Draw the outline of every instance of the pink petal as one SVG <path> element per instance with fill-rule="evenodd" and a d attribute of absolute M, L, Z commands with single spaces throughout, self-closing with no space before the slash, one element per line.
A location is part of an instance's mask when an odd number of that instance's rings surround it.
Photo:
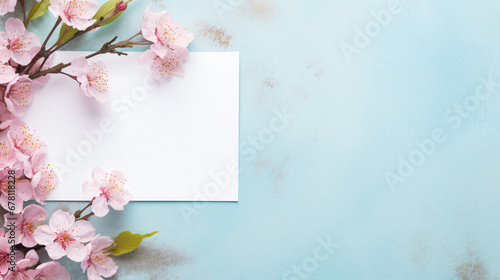
<path fill-rule="evenodd" d="M 83 243 L 91 241 L 94 236 L 95 232 L 95 230 L 90 222 L 82 220 L 76 222 L 75 223 L 72 228 L 70 229 L 74 231 L 73 237 L 78 241 Z"/>
<path fill-rule="evenodd" d="M 11 82 L 15 80 L 17 76 L 17 75 L 15 72 L 14 68 L 8 65 L 0 65 L 0 84 L 3 84 Z"/>
<path fill-rule="evenodd" d="M 105 197 L 96 197 L 93 202 L 92 205 L 92 210 L 97 217 L 102 217 L 106 215 L 109 211 L 107 200 Z"/>
<path fill-rule="evenodd" d="M 40 225 L 42 226 L 38 226 L 34 233 L 34 237 L 37 242 L 43 245 L 45 245 L 52 244 L 55 239 L 56 239 L 57 235 L 52 231 L 48 225 Z"/>
<path fill-rule="evenodd" d="M 46 246 L 46 250 L 50 258 L 54 260 L 60 259 L 62 257 L 66 255 L 66 252 L 60 244 L 56 243 L 51 243 Z"/>
<path fill-rule="evenodd" d="M 49 225 L 51 229 L 55 232 L 59 232 L 61 231 L 68 230 L 73 225 L 75 221 L 75 217 L 66 212 L 62 210 L 57 210 L 51 217 L 49 221 Z"/>
<path fill-rule="evenodd" d="M 68 258 L 76 262 L 80 262 L 84 260 L 88 253 L 88 248 L 81 243 L 74 241 L 76 242 L 71 242 L 66 248 L 66 250 Z"/>
<path fill-rule="evenodd" d="M 10 39 L 11 38 L 19 37 L 24 35 L 26 31 L 26 29 L 23 23 L 20 19 L 14 18 L 10 18 L 6 21 L 5 26 L 5 30 L 9 35 Z"/>

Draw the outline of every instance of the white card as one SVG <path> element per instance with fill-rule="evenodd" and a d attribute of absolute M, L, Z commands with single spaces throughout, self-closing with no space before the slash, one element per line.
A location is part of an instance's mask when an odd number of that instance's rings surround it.
<path fill-rule="evenodd" d="M 92 169 L 97 166 L 107 170 L 121 170 L 127 179 L 127 187 L 137 201 L 238 201 L 238 179 L 239 71 L 239 53 L 193 53 L 185 62 L 185 75 L 180 78 L 175 77 L 167 81 L 156 82 L 150 75 L 147 66 L 138 65 L 138 59 L 142 53 L 135 52 L 127 56 L 105 55 L 90 59 L 103 61 L 109 69 L 109 90 L 107 103 L 100 104 L 84 96 L 76 82 L 65 75 L 54 75 L 46 86 L 35 91 L 35 99 L 22 119 L 31 127 L 48 146 L 47 162 L 54 165 L 60 181 L 47 200 L 89 200 L 82 192 L 82 183 L 92 180 Z M 59 52 L 55 58 L 54 65 L 60 61 L 69 62 L 74 58 L 87 55 L 89 52 Z M 65 71 L 71 73 L 69 67 Z"/>

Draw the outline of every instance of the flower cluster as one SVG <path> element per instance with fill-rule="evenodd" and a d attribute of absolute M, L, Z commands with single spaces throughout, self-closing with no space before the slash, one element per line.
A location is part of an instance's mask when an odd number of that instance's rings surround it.
<path fill-rule="evenodd" d="M 4 230 L 0 228 L 0 279 L 70 279 L 69 272 L 57 261 L 64 257 L 81 264 L 82 271 L 92 280 L 97 280 L 114 275 L 118 268 L 110 256 L 129 252 L 139 246 L 141 240 L 156 233 L 143 235 L 124 232 L 118 236 L 120 242 L 96 233 L 94 228 L 88 219 L 93 216 L 103 217 L 112 209 L 121 211 L 132 198 L 131 194 L 125 187 L 127 181 L 121 172 L 114 170 L 108 172 L 100 168 L 95 168 L 92 175 L 93 180 L 82 185 L 82 190 L 91 200 L 85 207 L 72 214 L 59 209 L 50 215 L 42 206 L 59 181 L 52 167 L 46 162 L 47 146 L 28 125 L 19 119 L 34 100 L 36 86 L 43 86 L 48 82 L 51 75 L 62 74 L 75 81 L 85 96 L 93 98 L 98 102 L 105 102 L 109 86 L 107 66 L 101 61 L 91 59 L 96 56 L 109 53 L 125 55 L 120 49 L 143 45 L 151 46 L 141 57 L 139 63 L 149 63 L 152 76 L 160 79 L 183 75 L 183 60 L 189 56 L 188 45 L 193 39 L 193 34 L 173 20 L 168 12 L 153 13 L 148 6 L 144 14 L 144 22 L 140 31 L 128 39 L 115 43 L 116 37 L 102 46 L 99 50 L 84 57 L 77 58 L 70 62 L 54 62 L 54 54 L 76 38 L 112 22 L 122 15 L 131 0 L 124 1 L 110 0 L 99 8 L 96 0 L 40 0 L 34 3 L 30 12 L 26 13 L 24 0 L 0 0 L 0 16 L 14 11 L 17 3 L 23 8 L 24 20 L 10 18 L 6 21 L 4 31 L 0 33 L 0 205 L 4 210 Z M 43 41 L 26 29 L 34 18 L 42 16 L 48 11 L 56 18 L 54 26 Z M 60 24 L 59 36 L 51 47 L 47 44 Z M 140 35 L 144 39 L 136 39 Z"/>

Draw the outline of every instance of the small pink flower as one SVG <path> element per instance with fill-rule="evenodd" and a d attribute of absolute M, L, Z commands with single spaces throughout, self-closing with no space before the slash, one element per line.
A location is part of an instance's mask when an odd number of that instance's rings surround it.
<path fill-rule="evenodd" d="M 77 75 L 77 79 L 80 84 L 81 89 L 83 90 L 85 95 L 89 97 L 93 97 L 100 103 L 106 102 L 106 95 L 108 88 L 108 70 L 102 61 L 94 62 L 89 63 L 87 59 L 83 57 L 73 59 L 72 64 L 72 70 L 75 75 Z"/>
<path fill-rule="evenodd" d="M 0 15 L 4 15 L 9 12 L 13 12 L 15 9 L 15 5 L 16 7 L 17 0 L 0 0 Z"/>
<path fill-rule="evenodd" d="M 15 170 L 16 172 L 15 190 L 15 195 L 11 196 L 15 200 L 8 200 L 10 194 L 12 194 L 12 187 L 9 194 L 9 186 L 13 184 L 8 182 L 12 180 L 9 173 L 9 169 L 0 170 L 0 204 L 5 210 L 14 212 L 15 213 L 20 213 L 23 208 L 23 201 L 27 201 L 31 199 L 33 191 L 30 183 L 27 179 L 18 180 L 16 177 L 22 175 L 21 171 L 18 166 Z M 12 203 L 9 206 L 9 201 Z"/>
<path fill-rule="evenodd" d="M 91 250 L 82 262 L 81 265 L 83 272 L 87 271 L 87 275 L 89 280 L 102 280 L 101 276 L 106 277 L 110 277 L 117 272 L 118 267 L 109 256 L 109 248 L 113 245 L 113 241 L 109 237 L 97 235 L 92 241 L 91 244 Z"/>
<path fill-rule="evenodd" d="M 82 220 L 76 221 L 74 216 L 62 210 L 57 210 L 51 217 L 49 221 L 49 225 L 41 225 L 35 230 L 34 237 L 39 244 L 46 245 L 46 249 L 49 257 L 55 260 L 67 255 L 68 258 L 76 262 L 81 262 L 86 257 L 88 248 L 83 243 L 89 242 L 93 238 L 95 231 L 90 222 Z"/>
<path fill-rule="evenodd" d="M 13 167 L 17 160 L 14 150 L 8 146 L 7 142 L 0 142 L 0 170 L 1 170 L 8 167 L 11 168 Z"/>
<path fill-rule="evenodd" d="M 20 117 L 24 114 L 25 110 L 25 106 L 29 105 L 33 101 L 34 97 L 32 89 L 33 84 L 31 80 L 27 77 L 21 76 L 18 80 L 13 82 L 9 83 L 6 89 L 4 99 L 8 110 L 13 113 L 13 116 Z"/>
<path fill-rule="evenodd" d="M 46 144 L 39 140 L 39 139 L 28 127 L 25 123 L 19 120 L 13 120 L 10 126 L 10 129 L 7 134 L 10 147 L 14 149 L 16 153 L 18 159 L 23 162 L 27 160 L 36 153 L 40 152 L 45 153 L 47 149 Z"/>
<path fill-rule="evenodd" d="M 50 0 L 50 4 L 49 9 L 55 17 L 60 17 L 67 26 L 71 26 L 79 30 L 84 30 L 91 26 L 96 20 L 90 20 L 94 15 L 98 9 L 97 1 L 93 0 Z"/>
<path fill-rule="evenodd" d="M 42 264 L 36 268 L 35 275 L 35 279 L 38 280 L 51 280 L 49 279 L 58 280 L 70 280 L 71 278 L 68 272 L 65 267 L 60 265 L 58 262 L 54 261 L 50 261 Z"/>
<path fill-rule="evenodd" d="M 27 31 L 22 21 L 18 19 L 14 18 L 9 18 L 5 24 L 5 32 L 0 32 L 0 48 L 6 48 L 9 50 L 11 59 L 15 62 L 20 64 L 25 65 L 29 64 L 36 54 L 37 54 L 41 47 L 39 38 L 32 33 Z"/>
<path fill-rule="evenodd" d="M 150 67 L 151 72 L 152 76 L 156 79 L 169 78 L 173 76 L 180 76 L 184 73 L 184 69 L 182 61 L 188 57 L 189 57 L 189 51 L 185 48 L 179 48 L 172 52 L 168 52 L 164 58 L 159 57 L 154 51 L 148 50 L 143 54 L 139 60 L 139 63 L 142 64 L 152 60 Z"/>
<path fill-rule="evenodd" d="M 0 64 L 0 84 L 2 84 L 9 83 L 13 81 L 17 78 L 17 74 L 15 72 L 14 68 L 9 65 L 4 64 Z"/>
<path fill-rule="evenodd" d="M 106 173 L 100 168 L 94 168 L 93 175 L 94 182 L 90 183 L 86 181 L 83 185 L 83 190 L 85 194 L 95 197 L 92 203 L 92 210 L 96 216 L 101 217 L 105 216 L 109 211 L 108 205 L 114 209 L 119 211 L 123 210 L 125 205 L 129 202 L 132 196 L 129 191 L 124 189 L 123 187 L 126 181 L 122 173 L 118 171 L 114 170 L 110 173 Z"/>
<path fill-rule="evenodd" d="M 13 217 L 9 213 L 4 215 L 5 219 L 4 227 L 8 228 L 8 224 L 12 221 L 7 219 L 7 218 L 16 218 L 14 234 L 11 234 L 10 231 L 6 234 L 9 236 L 15 236 L 15 244 L 23 243 L 21 244 L 28 248 L 33 247 L 38 244 L 34 239 L 33 235 L 36 228 L 44 222 L 47 216 L 47 212 L 40 206 L 33 204 L 28 206 L 23 210 L 21 214 L 17 214 Z"/>
<path fill-rule="evenodd" d="M 162 59 L 170 52 L 179 48 L 186 48 L 190 42 L 194 39 L 194 35 L 186 28 L 179 25 L 176 21 L 172 19 L 171 15 L 165 11 L 158 13 L 154 13 L 150 12 L 150 6 L 148 6 L 144 14 L 144 23 L 142 29 L 142 33 L 143 37 L 154 44 L 150 48 Z"/>
<path fill-rule="evenodd" d="M 15 268 L 14 266 L 14 271 L 10 271 L 4 278 L 4 280 L 30 280 L 35 279 L 36 271 L 31 269 L 26 271 L 26 268 L 34 265 L 38 263 L 39 257 L 35 250 L 31 249 L 23 259 L 21 252 L 21 260 L 17 261 Z"/>
<path fill-rule="evenodd" d="M 48 164 L 44 164 L 43 160 L 45 157 L 45 153 L 36 153 L 31 159 L 31 161 L 26 161 L 24 165 L 24 172 L 27 177 L 31 179 L 31 184 L 33 188 L 33 197 L 38 203 L 45 204 L 46 197 L 54 188 L 58 182 L 58 178 L 53 168 Z"/>

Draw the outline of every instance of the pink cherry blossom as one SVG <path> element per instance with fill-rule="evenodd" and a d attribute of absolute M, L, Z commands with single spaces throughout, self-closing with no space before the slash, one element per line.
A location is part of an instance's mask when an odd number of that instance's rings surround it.
<path fill-rule="evenodd" d="M 10 126 L 10 129 L 7 134 L 10 147 L 14 149 L 16 153 L 18 159 L 23 162 L 27 160 L 36 153 L 45 153 L 47 149 L 46 144 L 39 140 L 38 136 L 33 133 L 28 127 L 25 123 L 19 120 L 13 120 Z"/>
<path fill-rule="evenodd" d="M 15 9 L 15 5 L 16 7 L 17 0 L 0 0 L 0 15 L 4 15 L 9 12 L 13 12 Z"/>
<path fill-rule="evenodd" d="M 41 47 L 39 38 L 32 33 L 27 31 L 22 21 L 18 19 L 14 18 L 9 18 L 5 24 L 5 32 L 0 32 L 0 48 L 6 48 L 9 50 L 11 58 L 13 61 L 22 65 L 26 65 L 29 64 L 36 54 L 37 54 Z"/>
<path fill-rule="evenodd" d="M 150 6 L 148 6 L 144 14 L 144 23 L 142 27 L 142 34 L 144 38 L 153 43 L 151 50 L 155 52 L 162 59 L 170 52 L 179 48 L 186 48 L 190 42 L 194 39 L 194 35 L 186 28 L 179 25 L 176 21 L 172 19 L 171 15 L 165 11 L 158 13 L 154 13 L 150 12 Z"/>
<path fill-rule="evenodd" d="M 25 106 L 29 105 L 33 101 L 34 97 L 32 89 L 33 84 L 31 80 L 27 77 L 21 76 L 18 80 L 13 82 L 9 83 L 6 89 L 4 100 L 8 110 L 13 113 L 14 116 L 19 117 L 23 115 L 25 111 Z"/>
<path fill-rule="evenodd" d="M 14 271 L 9 271 L 7 275 L 4 278 L 4 280 L 28 280 L 35 279 L 36 271 L 31 269 L 26 271 L 26 268 L 34 265 L 38 263 L 39 257 L 35 250 L 32 249 L 27 253 L 25 257 L 20 260 L 16 262 L 16 266 L 14 267 Z"/>
<path fill-rule="evenodd" d="M 3 236 L 1 237 L 0 238 L 0 274 L 3 275 L 7 273 L 10 266 L 10 259 L 9 261 L 10 256 L 9 255 L 11 247 L 8 242 L 8 239 Z M 18 252 L 18 257 L 20 253 L 21 252 Z"/>
<path fill-rule="evenodd" d="M 35 275 L 35 279 L 38 280 L 70 280 L 71 278 L 68 272 L 65 267 L 61 266 L 58 262 L 54 261 L 50 261 L 42 264 L 36 268 Z"/>
<path fill-rule="evenodd" d="M 12 175 L 9 174 L 9 169 L 0 170 L 0 205 L 6 210 L 11 211 L 15 213 L 20 213 L 23 208 L 23 201 L 27 201 L 31 199 L 33 191 L 30 182 L 26 179 L 19 180 L 16 178 L 22 174 L 21 170 L 17 167 L 16 173 L 15 190 L 14 200 L 9 200 L 9 187 L 9 181 L 12 181 Z M 9 205 L 9 201 L 12 203 Z"/>
<path fill-rule="evenodd" d="M 102 103 L 106 101 L 106 95 L 108 88 L 108 70 L 102 61 L 88 63 L 90 62 L 84 57 L 73 59 L 72 64 L 72 70 L 75 75 L 77 75 L 77 79 L 80 84 L 80 86 L 86 96 L 95 98 L 98 102 Z"/>
<path fill-rule="evenodd" d="M 94 168 L 93 175 L 94 182 L 90 183 L 86 181 L 83 185 L 83 190 L 85 194 L 95 197 L 92 203 L 92 210 L 96 216 L 101 217 L 105 216 L 109 211 L 108 205 L 114 209 L 119 211 L 123 210 L 125 205 L 129 202 L 132 196 L 129 191 L 124 189 L 123 187 L 126 181 L 122 173 L 118 171 L 114 170 L 109 173 L 104 172 L 101 168 Z"/>
<path fill-rule="evenodd" d="M 50 0 L 50 4 L 49 9 L 55 17 L 60 17 L 64 23 L 68 26 L 74 27 L 79 30 L 84 30 L 91 26 L 96 20 L 90 20 L 98 10 L 98 6 L 97 1 L 93 0 Z"/>
<path fill-rule="evenodd" d="M 109 248 L 113 245 L 113 241 L 109 237 L 97 235 L 92 241 L 90 245 L 91 245 L 91 249 L 89 253 L 86 257 L 81 264 L 84 274 L 87 270 L 87 275 L 89 280 L 101 280 L 103 279 L 99 276 L 110 277 L 117 272 L 118 267 L 113 261 L 109 255 Z"/>
<path fill-rule="evenodd" d="M 49 225 L 41 225 L 35 230 L 34 237 L 39 244 L 46 245 L 46 249 L 49 257 L 55 260 L 67 255 L 68 258 L 76 262 L 81 262 L 86 257 L 88 248 L 82 243 L 89 242 L 93 238 L 95 231 L 90 222 L 82 220 L 76 221 L 74 216 L 62 210 L 57 210 L 51 217 L 49 221 Z"/>
<path fill-rule="evenodd" d="M 7 142 L 0 142 L 0 170 L 1 170 L 8 167 L 11 168 L 13 167 L 17 160 L 14 150 L 8 146 Z"/>
<path fill-rule="evenodd" d="M 5 222 L 4 226 L 7 228 L 10 221 L 6 218 L 16 218 L 14 234 L 11 234 L 10 231 L 6 234 L 9 236 L 15 236 L 15 245 L 20 243 L 27 248 L 33 247 L 38 244 L 34 239 L 33 235 L 36 228 L 44 222 L 47 216 L 47 213 L 42 207 L 34 204 L 28 206 L 23 210 L 21 214 L 16 214 L 13 216 L 9 214 L 5 214 Z"/>
<path fill-rule="evenodd" d="M 38 203 L 45 204 L 46 197 L 54 188 L 58 181 L 58 178 L 53 168 L 48 164 L 44 164 L 45 153 L 36 153 L 31 159 L 31 161 L 26 161 L 24 165 L 24 172 L 27 177 L 31 179 L 31 184 L 33 188 L 33 197 Z"/>
<path fill-rule="evenodd" d="M 185 48 L 180 48 L 166 54 L 164 58 L 159 57 L 155 52 L 149 50 L 144 53 L 139 60 L 139 64 L 143 64 L 151 60 L 150 68 L 152 76 L 156 79 L 169 78 L 173 76 L 180 76 L 184 73 L 184 69 L 182 61 L 188 57 L 189 57 L 189 51 Z"/>

